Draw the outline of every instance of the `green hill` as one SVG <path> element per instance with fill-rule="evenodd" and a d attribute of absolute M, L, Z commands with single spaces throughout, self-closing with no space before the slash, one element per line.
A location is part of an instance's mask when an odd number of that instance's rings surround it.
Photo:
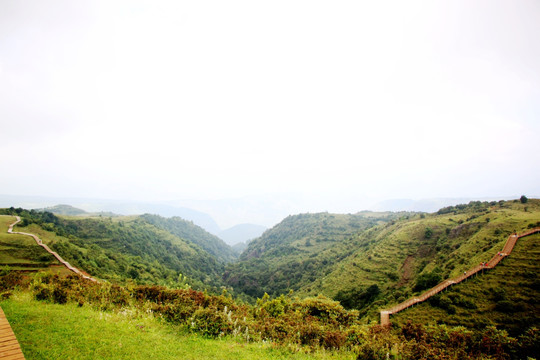
<path fill-rule="evenodd" d="M 364 212 L 356 214 L 331 214 L 327 213 L 303 214 L 288 217 L 271 229 L 267 230 L 260 238 L 253 240 L 243 252 L 238 262 L 227 266 L 224 276 L 225 281 L 236 290 L 254 297 L 262 297 L 266 293 L 276 295 L 287 293 L 290 289 L 295 290 L 311 288 L 334 267 L 353 252 L 355 248 L 352 239 L 356 234 L 381 223 L 386 223 L 400 217 L 410 216 L 408 213 L 379 213 Z"/>
<path fill-rule="evenodd" d="M 178 217 L 166 218 L 156 215 L 145 214 L 141 216 L 142 219 L 160 229 L 167 231 L 180 238 L 190 241 L 218 259 L 219 261 L 227 263 L 234 261 L 237 257 L 236 252 L 222 240 L 216 236 L 209 233 L 200 227 L 191 222 Z"/>
<path fill-rule="evenodd" d="M 60 217 L 48 212 L 29 211 L 21 209 L 4 209 L 3 213 L 21 216 L 23 220 L 16 230 L 36 234 L 53 250 L 76 267 L 96 277 L 113 281 L 124 282 L 128 280 L 148 284 L 165 284 L 171 286 L 183 286 L 186 281 L 197 288 L 217 288 L 222 285 L 221 276 L 225 262 L 217 258 L 192 241 L 182 238 L 151 223 L 144 218 L 139 216 L 106 218 L 98 217 L 87 218 L 73 217 Z"/>
<path fill-rule="evenodd" d="M 91 213 L 81 209 L 74 207 L 70 205 L 59 204 L 54 206 L 40 209 L 34 209 L 37 211 L 44 212 L 48 212 L 52 213 L 56 215 L 75 216 L 86 217 L 94 217 L 105 216 L 109 217 L 114 216 L 119 216 L 111 212 L 96 212 Z"/>
<path fill-rule="evenodd" d="M 27 236 L 12 234 L 8 234 L 7 230 L 10 224 L 14 223 L 14 217 L 10 216 L 0 215 L 0 268 L 9 267 L 9 269 L 27 272 L 32 271 L 37 271 L 45 268 L 58 267 L 60 263 L 51 255 L 38 246 L 33 239 Z"/>
<path fill-rule="evenodd" d="M 517 201 L 471 202 L 470 204 L 444 208 L 433 214 L 424 214 L 379 226 L 357 234 L 353 241 L 356 245 L 354 251 L 347 256 L 324 277 L 314 284 L 311 289 L 303 287 L 304 292 L 319 292 L 340 300 L 345 305 L 349 304 L 357 308 L 363 308 L 362 314 L 368 314 L 373 321 L 378 320 L 378 312 L 381 308 L 396 304 L 435 285 L 441 280 L 451 277 L 455 277 L 472 267 L 490 259 L 496 253 L 501 250 L 508 236 L 515 231 L 535 226 L 540 219 L 540 200 L 530 200 L 526 205 Z M 362 301 L 369 297 L 371 301 Z"/>
<path fill-rule="evenodd" d="M 39 273 L 30 279 L 7 267 L 0 272 L 0 298 L 15 295 L 14 302 L 3 302 L 14 309 L 19 306 L 17 287 L 36 299 L 68 305 L 74 311 L 85 304 L 124 313 L 145 313 L 173 324 L 174 329 L 222 338 L 224 342 L 253 341 L 278 347 L 317 350 L 339 348 L 352 350 L 346 357 L 358 354 L 358 358 L 421 358 L 448 359 L 526 358 L 538 353 L 540 343 L 537 328 L 540 324 L 538 265 L 540 250 L 540 235 L 533 235 L 519 240 L 512 254 L 494 269 L 455 286 L 420 305 L 392 316 L 393 329 L 386 329 L 370 324 L 379 322 L 379 312 L 420 293 L 446 278 L 452 278 L 490 258 L 501 250 L 509 234 L 540 226 L 540 199 L 525 202 L 516 201 L 478 202 L 444 208 L 433 214 L 415 213 L 302 214 L 288 217 L 250 244 L 236 263 L 213 255 L 221 245 L 210 237 L 185 239 L 200 233 L 178 219 L 165 219 L 154 215 L 108 218 L 85 218 L 57 216 L 52 213 L 3 208 L 2 214 L 19 214 L 24 220 L 18 230 L 37 234 L 66 260 L 97 277 L 128 285 L 84 281 L 76 276 L 58 277 Z M 14 217 L 0 215 L 0 254 L 4 262 L 29 260 L 32 266 L 41 262 L 47 266 L 55 265 L 48 258 L 37 259 L 41 255 L 24 236 L 4 234 Z M 234 300 L 227 292 L 214 296 L 222 284 L 232 286 L 236 292 L 261 298 L 251 305 Z M 190 285 L 199 289 L 209 289 L 211 293 L 196 291 L 186 285 L 186 276 Z M 39 308 L 33 299 L 29 308 Z M 34 343 L 32 332 L 26 335 Z M 167 285 L 178 290 L 153 285 Z M 152 285 L 138 286 L 132 282 Z M 100 324 L 108 329 L 110 324 Z"/>
<path fill-rule="evenodd" d="M 275 295 L 286 293 L 291 289 L 301 296 L 312 296 L 323 294 L 340 301 L 345 307 L 359 309 L 362 316 L 374 321 L 378 321 L 380 309 L 397 304 L 449 277 L 455 277 L 477 264 L 488 260 L 502 248 L 507 236 L 515 231 L 534 226 L 540 221 L 540 200 L 529 200 L 526 204 L 516 201 L 478 202 L 444 208 L 433 214 L 403 213 L 399 214 L 363 213 L 352 215 L 318 214 L 306 214 L 289 217 L 250 244 L 236 263 L 227 266 L 224 277 L 226 283 L 251 296 L 261 297 L 264 292 Z"/>
<path fill-rule="evenodd" d="M 534 327 L 540 328 L 540 280 L 537 276 L 540 272 L 540 233 L 522 238 L 517 242 L 510 256 L 494 268 L 470 279 L 463 283 L 457 284 L 440 294 L 419 305 L 391 316 L 392 322 L 399 325 L 409 321 L 426 324 L 446 324 L 454 326 L 463 326 L 481 329 L 491 325 L 506 329 L 514 336 L 522 333 L 523 329 Z"/>

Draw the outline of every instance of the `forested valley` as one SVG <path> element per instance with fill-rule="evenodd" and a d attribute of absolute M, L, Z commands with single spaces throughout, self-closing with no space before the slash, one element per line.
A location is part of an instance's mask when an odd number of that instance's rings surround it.
<path fill-rule="evenodd" d="M 139 216 L 117 216 L 113 214 L 85 214 L 59 215 L 48 212 L 15 208 L 0 209 L 4 228 L 18 215 L 23 219 L 16 227 L 20 231 L 36 234 L 52 249 L 73 265 L 99 279 L 99 283 L 89 284 L 73 275 L 43 274 L 43 270 L 57 266 L 54 259 L 26 243 L 16 244 L 4 229 L 0 236 L 1 292 L 7 300 L 15 288 L 27 289 L 35 299 L 49 303 L 79 303 L 111 310 L 127 306 L 150 311 L 170 322 L 210 337 L 232 336 L 247 341 L 270 341 L 286 346 L 314 349 L 344 349 L 360 359 L 399 358 L 422 358 L 422 352 L 432 351 L 434 358 L 517 358 L 538 356 L 540 316 L 538 270 L 540 235 L 533 235 L 520 240 L 511 256 L 495 268 L 392 318 L 391 328 L 378 327 L 380 311 L 418 295 L 442 281 L 459 275 L 500 251 L 511 234 L 540 226 L 540 200 L 523 198 L 514 201 L 476 202 L 444 208 L 434 213 L 400 212 L 361 212 L 354 214 L 311 213 L 291 215 L 250 243 L 240 256 L 219 238 L 186 220 L 147 214 Z M 446 357 L 445 341 L 454 341 L 452 357 Z M 486 344 L 486 336 L 493 344 Z"/>

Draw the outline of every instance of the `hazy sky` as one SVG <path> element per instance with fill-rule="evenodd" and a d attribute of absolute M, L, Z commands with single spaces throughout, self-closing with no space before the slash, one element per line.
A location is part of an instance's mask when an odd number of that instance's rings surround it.
<path fill-rule="evenodd" d="M 527 1 L 294 1 L 38 1 L 1 0 L 0 8 L 0 194 L 92 197 L 143 200 L 231 198 L 247 195 L 285 193 L 325 198 L 369 197 L 378 198 L 472 197 L 540 194 L 540 1 Z"/>

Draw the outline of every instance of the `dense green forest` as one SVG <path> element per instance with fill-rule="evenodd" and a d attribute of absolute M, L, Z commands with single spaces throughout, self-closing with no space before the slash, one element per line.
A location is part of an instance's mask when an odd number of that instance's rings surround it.
<path fill-rule="evenodd" d="M 261 237 L 250 242 L 246 250 L 242 254 L 238 262 L 228 265 L 224 275 L 225 282 L 236 290 L 254 297 L 261 297 L 266 293 L 273 295 L 285 294 L 290 290 L 296 291 L 304 287 L 309 287 L 327 274 L 336 265 L 356 250 L 355 244 L 352 240 L 355 235 L 379 224 L 387 223 L 401 217 L 411 216 L 407 213 L 378 213 L 364 212 L 356 214 L 332 214 L 328 213 L 302 214 L 288 217 L 273 228 L 265 232 Z"/>
<path fill-rule="evenodd" d="M 8 215 L 19 215 L 23 220 L 17 230 L 37 234 L 43 241 L 70 263 L 96 277 L 112 281 L 124 282 L 130 280 L 137 283 L 160 284 L 171 286 L 191 286 L 202 289 L 218 289 L 222 285 L 221 276 L 227 256 L 218 258 L 197 245 L 203 243 L 210 247 L 213 237 L 188 222 L 169 221 L 176 225 L 176 232 L 183 225 L 187 225 L 183 231 L 191 241 L 180 237 L 152 223 L 159 223 L 159 217 L 153 216 L 111 217 L 60 217 L 48 212 L 19 209 L 3 209 L 2 213 Z M 219 239 L 215 239 L 217 249 L 221 245 Z M 195 240 L 199 236 L 203 236 L 196 244 Z"/>
<path fill-rule="evenodd" d="M 540 219 L 540 200 L 530 200 L 525 203 L 516 200 L 495 202 L 472 202 L 468 204 L 444 208 L 433 214 L 417 213 L 406 213 L 366 218 L 366 214 L 350 215 L 318 214 L 306 214 L 289 217 L 258 239 L 254 240 L 236 263 L 227 266 L 224 278 L 229 285 L 250 295 L 259 297 L 266 292 L 273 295 L 286 294 L 290 289 L 302 296 L 315 296 L 319 293 L 339 301 L 346 307 L 360 310 L 360 315 L 377 322 L 380 309 L 397 304 L 435 285 L 443 279 L 456 276 L 481 262 L 486 261 L 501 249 L 508 235 L 537 225 Z"/>
<path fill-rule="evenodd" d="M 216 236 L 209 233 L 200 227 L 194 224 L 190 221 L 185 220 L 179 217 L 166 218 L 156 215 L 145 214 L 141 216 L 143 220 L 182 239 L 187 240 L 197 245 L 216 258 L 221 262 L 225 262 L 228 263 L 234 261 L 237 257 L 236 252 L 222 240 Z"/>

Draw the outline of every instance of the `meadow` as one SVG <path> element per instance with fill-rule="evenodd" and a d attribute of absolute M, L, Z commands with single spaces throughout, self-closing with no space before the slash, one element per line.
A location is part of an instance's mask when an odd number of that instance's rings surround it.
<path fill-rule="evenodd" d="M 305 352 L 299 347 L 282 347 L 270 342 L 249 343 L 226 337 L 214 339 L 186 331 L 182 326 L 175 326 L 146 313 L 130 308 L 121 309 L 117 311 L 101 311 L 88 306 L 80 307 L 74 303 L 61 305 L 35 301 L 27 291 L 14 294 L 9 300 L 1 301 L 0 305 L 6 314 L 19 341 L 26 359 L 88 360 L 105 359 L 111 360 L 130 359 L 228 359 L 232 360 L 265 359 L 355 359 L 355 353 L 345 351 L 309 350 Z"/>

